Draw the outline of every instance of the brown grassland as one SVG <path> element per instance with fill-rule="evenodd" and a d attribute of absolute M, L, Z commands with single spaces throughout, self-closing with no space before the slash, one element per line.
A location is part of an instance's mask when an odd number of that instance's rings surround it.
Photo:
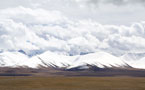
<path fill-rule="evenodd" d="M 114 77 L 61 77 L 63 76 L 57 77 L 46 77 L 28 76 L 16 76 L 18 77 L 13 76 L 5 77 L 6 76 L 1 76 L 0 79 L 0 90 L 145 90 L 145 78 L 137 77 L 118 77 L 120 76 Z"/>
<path fill-rule="evenodd" d="M 140 70 L 131 68 L 127 69 L 110 69 L 112 68 L 106 69 L 93 68 L 95 67 L 92 68 L 88 70 L 79 70 L 75 69 L 71 70 L 67 70 L 50 68 L 30 69 L 31 68 L 0 68 L 0 90 L 145 90 L 145 70 Z"/>

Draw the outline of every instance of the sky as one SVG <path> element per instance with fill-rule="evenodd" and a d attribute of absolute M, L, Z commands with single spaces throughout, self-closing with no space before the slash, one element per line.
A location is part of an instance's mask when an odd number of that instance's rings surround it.
<path fill-rule="evenodd" d="M 145 0 L 0 0 L 0 43 L 1 41 L 0 47 L 0 51 L 6 51 L 4 50 L 13 51 L 17 51 L 22 50 L 26 52 L 29 56 L 49 51 L 54 52 L 59 54 L 72 55 L 91 53 L 101 50 L 102 51 L 108 52 L 115 55 L 122 55 L 129 52 L 138 52 L 144 53 L 145 47 L 145 5 Z"/>
<path fill-rule="evenodd" d="M 143 20 L 145 20 L 145 12 L 144 14 L 145 8 L 145 1 L 143 0 L 42 0 L 44 1 L 40 0 L 0 0 L 0 9 L 11 8 L 17 7 L 20 6 L 30 8 L 41 8 L 47 10 L 54 10 L 59 11 L 63 13 L 69 17 L 74 19 L 92 19 L 96 21 L 97 22 L 104 24 L 110 24 L 123 25 L 121 24 L 129 25 L 133 23 L 134 22 L 139 22 Z M 112 17 L 114 18 L 109 18 Z"/>

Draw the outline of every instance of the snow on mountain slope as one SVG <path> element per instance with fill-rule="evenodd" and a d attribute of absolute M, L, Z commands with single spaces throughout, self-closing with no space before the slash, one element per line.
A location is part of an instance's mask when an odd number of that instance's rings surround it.
<path fill-rule="evenodd" d="M 33 56 L 34 57 L 29 57 L 23 53 L 19 52 L 10 52 L 7 51 L 0 53 L 0 67 L 12 67 L 27 66 L 32 68 L 36 68 L 40 65 L 45 66 L 53 66 L 64 67 L 69 68 L 67 69 L 74 68 L 80 66 L 84 66 L 83 68 L 86 68 L 85 65 L 89 64 L 94 65 L 101 68 L 107 67 L 111 67 L 113 66 L 118 67 L 122 67 L 128 64 L 129 65 L 135 68 L 141 68 L 145 69 L 145 57 L 143 52 L 142 54 L 136 53 L 131 53 L 124 55 L 120 57 L 114 56 L 108 53 L 99 51 L 95 53 L 92 53 L 84 55 L 69 56 L 60 54 L 58 54 L 48 51 L 39 55 Z"/>
<path fill-rule="evenodd" d="M 80 56 L 76 59 L 78 60 L 74 62 L 71 67 L 74 67 L 87 64 L 92 64 L 97 66 L 101 68 L 104 68 L 104 66 L 110 67 L 114 66 L 118 67 L 126 65 L 126 63 L 122 60 L 119 58 L 112 55 L 108 53 L 102 52 L 95 52 L 97 53 L 93 53 L 85 55 Z"/>
<path fill-rule="evenodd" d="M 129 65 L 135 68 L 145 69 L 145 53 L 128 53 L 120 57 L 122 60 L 123 60 Z"/>
<path fill-rule="evenodd" d="M 140 59 L 130 58 L 129 59 L 129 55 L 127 59 L 127 57 L 120 57 L 125 60 L 127 64 L 135 68 L 145 69 L 145 57 L 140 57 Z M 135 57 L 135 56 L 134 55 L 134 57 Z"/>
<path fill-rule="evenodd" d="M 1 53 L 0 56 L 0 65 L 3 66 L 13 66 L 21 64 L 19 63 L 24 64 L 24 61 L 27 61 L 28 58 L 24 55 L 20 53 L 16 52 L 3 52 L 5 53 Z"/>
<path fill-rule="evenodd" d="M 49 65 L 50 63 L 50 65 L 53 64 L 60 67 L 64 67 L 68 65 L 71 65 L 73 61 L 78 57 L 76 56 L 71 56 L 59 55 L 55 53 L 53 53 L 49 51 L 46 52 L 37 56 L 34 56 L 39 58 L 37 59 L 39 59 L 45 63 Z"/>
<path fill-rule="evenodd" d="M 0 53 L 0 66 L 3 67 L 11 67 L 26 66 L 35 68 L 39 65 L 37 64 L 42 64 L 40 60 L 35 58 L 36 57 L 30 58 L 26 55 L 18 52 L 2 52 L 4 53 Z"/>
<path fill-rule="evenodd" d="M 40 65 L 47 66 L 55 65 L 59 67 L 64 67 L 71 68 L 83 65 L 89 64 L 93 64 L 101 68 L 103 68 L 105 66 L 110 67 L 114 66 L 118 67 L 123 66 L 126 64 L 124 61 L 119 58 L 104 52 L 98 52 L 84 55 L 80 55 L 72 56 L 61 55 L 48 51 L 42 54 L 31 57 L 29 57 L 26 55 L 19 52 L 6 52 L 0 53 L 0 66 L 5 67 L 5 66 L 12 67 L 22 66 L 26 66 L 34 68 L 36 68 Z"/>
<path fill-rule="evenodd" d="M 131 65 L 136 68 L 141 68 L 145 69 L 145 57 L 141 59 L 136 62 L 135 62 Z"/>

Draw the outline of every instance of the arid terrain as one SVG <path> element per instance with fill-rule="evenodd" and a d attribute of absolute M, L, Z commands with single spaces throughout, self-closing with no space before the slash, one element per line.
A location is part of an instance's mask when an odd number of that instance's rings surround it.
<path fill-rule="evenodd" d="M 102 77 L 36 77 L 28 76 L 30 77 L 25 76 L 19 77 L 20 76 L 16 77 L 9 76 L 11 77 L 0 77 L 0 90 L 145 90 L 145 78 L 137 77 Z"/>
<path fill-rule="evenodd" d="M 92 66 L 92 67 L 86 70 L 78 70 L 77 68 L 69 70 L 53 68 L 42 68 L 42 67 L 38 69 L 26 68 L 23 67 L 19 68 L 1 68 L 0 71 L 0 90 L 145 90 L 145 70 L 141 70 L 132 68 L 127 69 L 111 68 L 102 69 L 98 68 Z"/>

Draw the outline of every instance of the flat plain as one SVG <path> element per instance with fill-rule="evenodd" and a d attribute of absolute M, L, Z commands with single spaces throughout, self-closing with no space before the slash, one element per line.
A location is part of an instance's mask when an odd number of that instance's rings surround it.
<path fill-rule="evenodd" d="M 27 76 L 1 76 L 0 79 L 0 90 L 145 90 L 145 78 L 137 77 L 62 77 L 64 76 L 56 77 L 47 77 Z"/>
<path fill-rule="evenodd" d="M 35 69 L 25 68 L 0 68 L 0 90 L 145 90 L 145 70 L 140 70 L 131 68 L 129 69 L 110 69 L 112 68 L 106 69 L 101 69 L 95 68 L 87 70 L 75 70 L 77 69 L 69 70 L 58 69 L 46 68 Z"/>

